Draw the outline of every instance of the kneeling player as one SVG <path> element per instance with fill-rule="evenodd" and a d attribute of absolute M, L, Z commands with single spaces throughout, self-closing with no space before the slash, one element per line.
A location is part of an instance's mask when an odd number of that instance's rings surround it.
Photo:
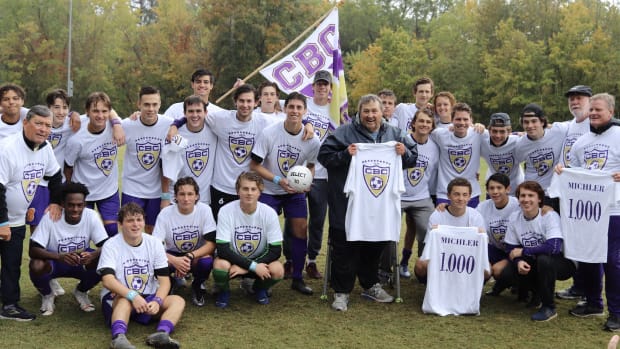
<path fill-rule="evenodd" d="M 169 295 L 170 283 L 168 264 L 164 247 L 160 241 L 144 232 L 145 222 L 143 209 L 135 203 L 129 203 L 121 208 L 117 217 L 123 232 L 109 239 L 103 247 L 97 271 L 102 277 L 103 291 L 102 306 L 105 322 L 110 325 L 113 339 L 109 348 L 136 348 L 126 339 L 127 326 L 130 318 L 145 325 L 156 317 L 160 318 L 157 331 L 147 337 L 146 344 L 158 348 L 176 348 L 180 346 L 178 342 L 170 338 L 169 334 L 173 331 L 175 324 L 179 321 L 185 306 L 185 301 L 179 296 Z"/>
<path fill-rule="evenodd" d="M 243 172 L 236 180 L 236 189 L 239 200 L 231 202 L 222 207 L 219 212 L 216 239 L 218 256 L 215 260 L 213 274 L 215 283 L 220 289 L 215 306 L 222 308 L 228 307 L 230 295 L 229 279 L 244 275 L 248 275 L 257 278 L 253 286 L 258 304 L 269 304 L 268 289 L 274 285 L 282 279 L 284 272 L 283 266 L 278 260 L 281 254 L 282 234 L 277 214 L 271 207 L 257 201 L 264 187 L 262 177 L 254 172 Z"/>
<path fill-rule="evenodd" d="M 166 207 L 159 214 L 154 227 L 153 236 L 164 242 L 166 250 L 170 271 L 175 273 L 175 277 L 184 278 L 190 271 L 194 278 L 192 285 L 192 303 L 197 306 L 204 306 L 205 302 L 206 291 L 201 286 L 208 278 L 213 265 L 213 255 L 215 248 L 216 225 L 210 206 L 199 201 L 199 186 L 192 177 L 184 177 L 177 180 L 174 186 L 174 192 L 176 205 Z"/>
<path fill-rule="evenodd" d="M 43 217 L 30 239 L 29 255 L 31 259 L 29 266 L 31 280 L 42 296 L 41 314 L 45 316 L 53 315 L 55 294 L 50 287 L 50 280 L 61 277 L 70 277 L 80 280 L 73 293 L 82 310 L 86 312 L 94 311 L 95 307 L 89 299 L 87 292 L 99 282 L 100 277 L 95 271 L 100 253 L 99 248 L 95 251 L 89 247 L 92 240 L 97 247 L 101 247 L 108 237 L 97 213 L 91 209 L 86 208 L 86 197 L 89 192 L 84 184 L 68 182 L 62 188 L 62 200 L 63 214 L 60 220 L 55 222 L 47 214 Z"/>

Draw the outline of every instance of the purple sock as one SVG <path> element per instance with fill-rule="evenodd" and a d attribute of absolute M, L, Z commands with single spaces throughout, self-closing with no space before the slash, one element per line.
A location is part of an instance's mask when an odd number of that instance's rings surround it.
<path fill-rule="evenodd" d="M 196 265 L 192 266 L 191 270 L 194 277 L 193 285 L 198 287 L 201 284 L 206 280 L 207 280 L 211 272 L 213 265 L 213 260 L 210 256 L 205 258 L 202 258 L 197 261 Z"/>
<path fill-rule="evenodd" d="M 408 265 L 409 260 L 412 254 L 412 250 L 403 248 L 402 251 L 402 258 L 400 264 L 401 265 Z"/>
<path fill-rule="evenodd" d="M 174 324 L 168 320 L 161 320 L 158 325 L 157 329 L 158 333 L 160 331 L 165 332 L 168 334 L 170 334 L 174 329 Z"/>
<path fill-rule="evenodd" d="M 291 237 L 291 252 L 292 258 L 293 268 L 292 279 L 301 279 L 306 257 L 307 247 L 307 238 L 303 238 Z"/>
<path fill-rule="evenodd" d="M 109 237 L 115 236 L 118 232 L 118 224 L 116 223 L 108 223 L 110 224 L 105 224 L 104 227 Z"/>
<path fill-rule="evenodd" d="M 126 334 L 127 332 L 127 323 L 126 323 L 122 320 L 117 320 L 115 321 L 114 321 L 111 327 L 112 339 L 116 338 L 119 334 Z"/>

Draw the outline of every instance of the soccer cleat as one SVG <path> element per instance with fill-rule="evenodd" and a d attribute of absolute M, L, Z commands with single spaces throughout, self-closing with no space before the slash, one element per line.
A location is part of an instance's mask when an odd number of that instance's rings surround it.
<path fill-rule="evenodd" d="M 180 348 L 180 344 L 175 340 L 171 338 L 168 333 L 159 331 L 152 334 L 148 336 L 146 340 L 146 344 L 153 347 L 163 349 L 175 349 Z"/>
<path fill-rule="evenodd" d="M 316 263 L 310 262 L 312 263 L 308 263 L 305 269 L 306 273 L 309 278 L 316 279 L 321 279 L 324 277 L 323 276 L 319 271 L 317 267 Z"/>
<path fill-rule="evenodd" d="M 201 307 L 205 305 L 206 290 L 204 290 L 200 288 L 198 289 L 192 288 L 192 303 L 196 306 Z"/>
<path fill-rule="evenodd" d="M 398 269 L 401 277 L 407 279 L 411 278 L 411 273 L 410 273 L 407 265 L 399 265 Z"/>
<path fill-rule="evenodd" d="M 228 291 L 220 291 L 218 295 L 215 303 L 216 307 L 223 309 L 227 307 L 228 307 L 230 298 L 230 290 L 226 290 Z"/>
<path fill-rule="evenodd" d="M 382 288 L 380 283 L 377 283 L 368 289 L 366 289 L 361 293 L 362 297 L 372 300 L 376 302 L 385 303 L 390 303 L 394 301 L 394 297 L 390 295 Z"/>
<path fill-rule="evenodd" d="M 543 322 L 548 321 L 556 317 L 557 317 L 557 313 L 555 309 L 555 308 L 550 307 L 546 306 L 542 306 L 538 312 L 534 313 L 531 317 L 532 321 Z"/>
<path fill-rule="evenodd" d="M 111 348 L 109 349 L 136 349 L 136 347 L 131 344 L 128 339 L 127 339 L 125 334 L 118 334 L 111 342 L 109 347 Z"/>
<path fill-rule="evenodd" d="M 592 306 L 585 304 L 581 305 L 578 305 L 572 309 L 569 310 L 569 314 L 578 317 L 601 316 L 605 315 L 604 314 L 604 309 L 602 308 Z"/>
<path fill-rule="evenodd" d="M 284 265 L 284 279 L 288 279 L 292 277 L 293 269 L 293 265 L 291 261 L 286 261 Z"/>
<path fill-rule="evenodd" d="M 305 295 L 311 295 L 314 293 L 313 292 L 312 288 L 308 287 L 305 283 L 303 279 L 293 279 L 291 286 L 291 289 L 295 290 Z"/>
<path fill-rule="evenodd" d="M 53 292 L 49 293 L 51 294 L 46 295 L 42 295 L 42 304 L 40 310 L 42 316 L 49 316 L 53 314 L 55 305 L 54 304 L 55 296 Z"/>
<path fill-rule="evenodd" d="M 569 300 L 573 300 L 580 299 L 584 296 L 583 292 L 576 289 L 573 284 L 573 286 L 572 286 L 561 291 L 556 292 L 556 297 L 562 299 Z"/>
<path fill-rule="evenodd" d="M 249 295 L 254 295 L 255 291 L 253 287 L 255 280 L 254 278 L 246 277 L 245 277 L 241 279 L 240 283 L 240 287 L 245 293 Z"/>
<path fill-rule="evenodd" d="M 266 305 L 270 302 L 267 289 L 264 289 L 258 288 L 256 289 L 255 290 L 255 295 L 256 299 L 259 304 Z"/>
<path fill-rule="evenodd" d="M 340 311 L 347 311 L 348 307 L 349 298 L 349 294 L 345 293 L 335 293 L 334 296 L 334 301 L 331 306 L 333 310 Z"/>
<path fill-rule="evenodd" d="M 610 314 L 604 326 L 604 329 L 608 331 L 615 332 L 620 331 L 620 320 L 616 315 Z"/>
<path fill-rule="evenodd" d="M 0 313 L 0 319 L 6 319 L 20 321 L 30 321 L 35 319 L 36 317 L 35 315 L 30 313 L 23 308 L 16 304 L 8 304 L 10 305 L 5 305 Z"/>
<path fill-rule="evenodd" d="M 59 283 L 57 279 L 51 279 L 49 283 L 50 289 L 51 287 L 52 293 L 56 296 L 60 296 L 65 294 L 65 290 L 63 288 Z"/>
<path fill-rule="evenodd" d="M 76 287 L 73 291 L 73 294 L 76 300 L 79 304 L 80 305 L 80 309 L 85 312 L 91 312 L 95 310 L 95 306 L 90 300 L 88 296 L 88 292 L 81 292 Z"/>

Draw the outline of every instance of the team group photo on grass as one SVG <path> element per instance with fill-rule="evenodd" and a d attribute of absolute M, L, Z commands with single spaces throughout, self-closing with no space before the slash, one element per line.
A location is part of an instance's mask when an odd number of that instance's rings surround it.
<path fill-rule="evenodd" d="M 617 348 L 620 319 L 620 120 L 615 118 L 620 78 L 620 46 L 611 42 L 620 31 L 620 10 L 614 2 L 582 1 L 505 2 L 501 1 L 300 1 L 297 8 L 281 1 L 225 3 L 206 1 L 53 1 L 56 8 L 29 0 L 0 15 L 0 25 L 23 18 L 23 26 L 0 33 L 0 65 L 0 325 L 4 332 L 0 348 L 133 348 L 356 347 L 577 348 Z M 99 55 L 86 63 L 84 41 L 89 17 L 102 36 L 89 42 L 94 46 L 115 31 L 105 19 L 125 27 L 124 40 L 106 62 Z M 478 53 L 479 67 L 462 65 L 462 75 L 446 57 L 455 54 L 435 45 L 450 37 L 445 31 L 460 28 L 460 39 L 451 43 L 467 55 L 483 42 L 490 47 Z M 176 56 L 158 56 L 148 42 L 158 29 L 177 36 Z M 171 29 L 172 18 L 192 19 L 210 24 L 203 34 L 209 43 L 198 44 L 200 26 Z M 279 40 L 270 41 L 265 34 L 284 35 L 273 21 L 289 22 L 295 15 L 305 19 Z M 483 39 L 483 21 L 476 30 L 468 25 L 498 15 L 494 34 Z M 531 17 L 536 26 L 519 28 L 533 11 L 548 11 L 549 19 Z M 259 13 L 270 13 L 261 25 L 234 12 Z M 41 57 L 27 69 L 20 66 L 30 51 Z M 474 71 L 484 71 L 485 80 L 467 87 Z M 36 77 L 47 63 L 56 81 Z M 58 24 L 50 18 L 65 11 L 69 23 Z M 125 48 L 132 45 L 135 56 L 129 69 Z M 358 14 L 367 12 L 374 20 L 365 24 Z M 236 29 L 219 24 L 223 19 L 238 23 Z M 10 46 L 22 35 L 23 50 Z M 366 31 L 375 40 L 358 39 Z M 228 42 L 218 36 L 229 29 Z M 510 51 L 512 59 L 497 65 Z"/>

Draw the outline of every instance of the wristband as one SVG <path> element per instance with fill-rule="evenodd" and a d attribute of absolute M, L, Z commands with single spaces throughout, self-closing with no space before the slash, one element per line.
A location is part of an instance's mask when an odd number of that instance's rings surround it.
<path fill-rule="evenodd" d="M 138 296 L 138 292 L 134 290 L 130 290 L 126 296 L 124 297 L 127 299 L 132 303 L 136 296 Z"/>
<path fill-rule="evenodd" d="M 8 220 L 7 222 L 0 223 L 0 227 L 8 226 L 9 224 Z"/>
<path fill-rule="evenodd" d="M 154 301 L 159 304 L 160 307 L 164 306 L 163 305 L 163 301 L 160 297 L 156 296 L 150 301 Z"/>
<path fill-rule="evenodd" d="M 193 253 L 191 252 L 189 252 L 184 256 L 188 257 L 192 262 L 195 258 L 195 257 Z"/>
<path fill-rule="evenodd" d="M 252 262 L 249 267 L 249 270 L 253 272 L 255 272 L 257 265 L 257 263 L 253 261 Z"/>
<path fill-rule="evenodd" d="M 114 118 L 115 119 L 110 119 L 110 121 L 113 126 L 118 125 L 122 124 L 120 123 L 122 122 L 118 119 Z"/>
<path fill-rule="evenodd" d="M 161 200 L 171 200 L 171 194 L 168 192 L 162 192 L 161 195 Z"/>
<path fill-rule="evenodd" d="M 281 177 L 276 175 L 276 177 L 275 175 L 272 181 L 274 184 L 279 185 L 279 181 L 280 182 L 282 178 Z"/>

